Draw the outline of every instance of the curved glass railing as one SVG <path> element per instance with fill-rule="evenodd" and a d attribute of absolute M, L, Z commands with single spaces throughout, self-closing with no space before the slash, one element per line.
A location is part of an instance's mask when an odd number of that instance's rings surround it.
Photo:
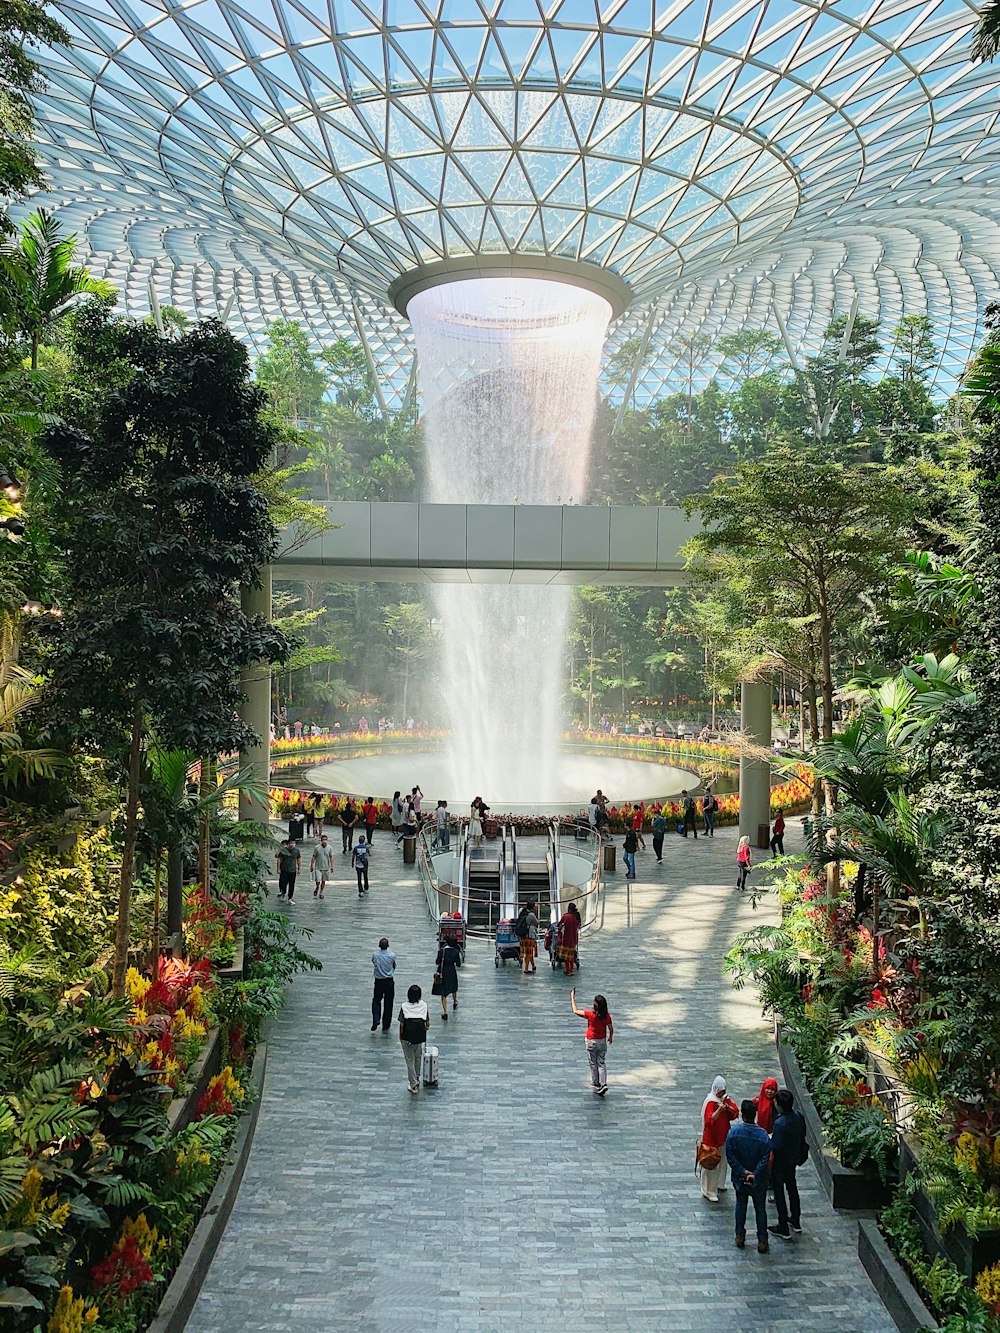
<path fill-rule="evenodd" d="M 448 866 L 455 866 L 455 880 L 443 880 L 436 871 L 433 857 L 422 830 L 417 841 L 417 860 L 429 912 L 436 922 L 445 913 L 461 912 L 469 937 L 494 938 L 498 921 L 515 917 L 519 903 L 519 887 L 517 873 L 519 850 L 515 830 L 509 826 L 502 829 L 502 842 L 499 852 L 499 893 L 488 900 L 486 919 L 474 924 L 469 922 L 469 842 L 464 824 L 459 831 L 459 847 L 454 860 L 448 859 Z M 570 901 L 575 902 L 581 915 L 581 930 L 601 928 L 604 923 L 605 899 L 602 866 L 603 839 L 596 831 L 588 829 L 586 839 L 577 838 L 573 820 L 554 820 L 550 823 L 545 861 L 548 870 L 550 891 L 550 920 L 556 923 Z"/>

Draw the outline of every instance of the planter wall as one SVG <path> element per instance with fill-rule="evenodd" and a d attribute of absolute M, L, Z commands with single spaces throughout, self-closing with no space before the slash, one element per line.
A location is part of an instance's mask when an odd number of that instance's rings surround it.
<path fill-rule="evenodd" d="M 1000 1261 L 1000 1230 L 984 1230 L 972 1238 L 961 1223 L 956 1223 L 943 1232 L 940 1228 L 934 1201 L 919 1188 L 913 1193 L 913 1202 L 925 1246 L 930 1255 L 940 1254 L 950 1260 L 967 1278 L 972 1279 L 981 1271 Z M 919 1158 L 914 1143 L 904 1136 L 900 1146 L 900 1174 L 903 1181 L 908 1174 L 919 1174 Z"/>
<path fill-rule="evenodd" d="M 244 980 L 244 930 L 241 926 L 234 934 L 234 956 L 233 961 L 229 966 L 216 969 L 216 976 L 219 982 L 223 984 Z"/>
<path fill-rule="evenodd" d="M 167 1117 L 170 1133 L 176 1133 L 187 1127 L 196 1117 L 198 1103 L 212 1077 L 220 1072 L 223 1045 L 221 1031 L 216 1027 L 209 1032 L 203 1051 L 189 1072 L 191 1087 L 186 1093 L 173 1099 L 167 1109 Z"/>
<path fill-rule="evenodd" d="M 839 1210 L 873 1210 L 884 1206 L 891 1200 L 891 1192 L 878 1177 L 844 1166 L 827 1145 L 821 1119 L 809 1093 L 800 1067 L 793 1051 L 782 1039 L 780 1024 L 776 1028 L 776 1045 L 786 1085 L 793 1094 L 796 1108 L 804 1115 L 811 1159 L 833 1207 Z"/>
<path fill-rule="evenodd" d="M 861 1219 L 859 1223 L 858 1244 L 859 1257 L 877 1292 L 900 1333 L 918 1333 L 922 1330 L 933 1330 L 939 1327 L 914 1287 L 905 1271 L 892 1254 L 873 1220 Z"/>
<path fill-rule="evenodd" d="M 146 1333 L 182 1333 L 199 1294 L 233 1208 L 249 1155 L 258 1117 L 266 1063 L 266 1045 L 261 1041 L 256 1051 L 248 1090 L 253 1099 L 252 1108 L 242 1119 L 225 1165 L 182 1259 Z"/>

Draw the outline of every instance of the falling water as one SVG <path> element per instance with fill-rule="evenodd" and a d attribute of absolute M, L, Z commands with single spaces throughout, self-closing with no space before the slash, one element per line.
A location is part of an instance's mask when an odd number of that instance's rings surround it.
<path fill-rule="evenodd" d="M 600 357 L 612 309 L 601 296 L 561 283 L 543 279 L 483 278 L 438 286 L 411 298 L 407 312 L 414 326 L 425 417 L 431 502 L 549 504 L 583 498 L 588 479 Z M 544 803 L 558 799 L 556 768 L 561 717 L 562 672 L 569 592 L 566 588 L 521 584 L 455 583 L 436 589 L 443 630 L 443 712 L 452 727 L 450 766 L 454 804 L 480 794 L 497 811 L 524 802 Z"/>

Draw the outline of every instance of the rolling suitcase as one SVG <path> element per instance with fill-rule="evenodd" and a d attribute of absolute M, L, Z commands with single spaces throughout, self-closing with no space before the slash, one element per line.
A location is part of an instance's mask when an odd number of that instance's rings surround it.
<path fill-rule="evenodd" d="M 438 1086 L 439 1066 L 439 1049 L 435 1046 L 425 1046 L 423 1060 L 422 1080 L 425 1087 L 434 1087 Z"/>

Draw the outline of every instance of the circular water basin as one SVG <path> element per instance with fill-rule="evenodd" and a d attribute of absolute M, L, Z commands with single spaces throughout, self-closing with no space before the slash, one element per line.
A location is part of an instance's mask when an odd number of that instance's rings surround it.
<path fill-rule="evenodd" d="M 540 805 L 517 800 L 517 793 L 485 786 L 478 792 L 456 791 L 451 781 L 448 755 L 430 751 L 351 757 L 329 761 L 307 769 L 305 776 L 310 787 L 331 793 L 390 799 L 396 789 L 407 793 L 417 784 L 425 795 L 424 808 L 430 810 L 438 799 L 446 799 L 453 811 L 463 812 L 477 794 L 497 813 L 531 813 L 542 810 L 553 813 L 574 813 L 587 804 L 599 787 L 613 804 L 643 800 L 649 803 L 678 796 L 683 788 L 695 789 L 700 783 L 697 773 L 665 764 L 615 755 L 564 753 L 558 757 L 558 800 Z"/>

